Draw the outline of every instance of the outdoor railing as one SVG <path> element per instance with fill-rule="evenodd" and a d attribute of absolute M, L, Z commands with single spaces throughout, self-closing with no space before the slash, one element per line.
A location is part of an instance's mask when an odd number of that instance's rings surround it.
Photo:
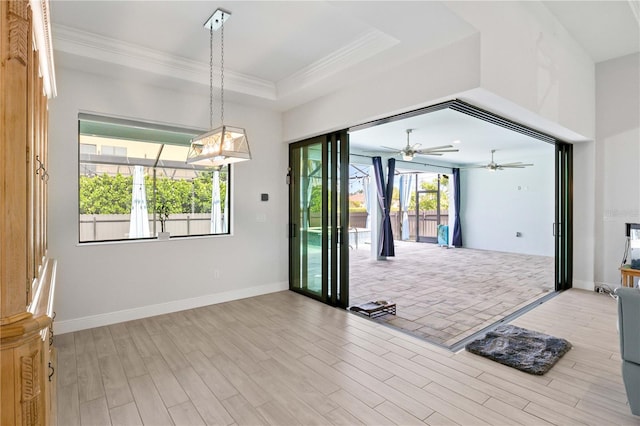
<path fill-rule="evenodd" d="M 422 211 L 419 217 L 420 237 L 436 237 L 438 224 L 436 211 Z M 357 228 L 365 228 L 367 212 L 350 212 L 349 217 L 349 226 Z M 393 211 L 390 215 L 394 239 L 398 240 L 401 239 L 401 229 L 402 215 L 397 211 Z M 409 238 L 415 240 L 417 224 L 416 217 L 416 211 L 408 212 L 409 222 Z M 448 214 L 441 214 L 439 224 L 447 225 L 449 220 Z"/>
<path fill-rule="evenodd" d="M 80 215 L 80 242 L 120 240 L 129 238 L 129 231 L 130 215 L 112 215 Z M 209 234 L 211 227 L 210 223 L 211 213 L 195 213 L 191 214 L 171 214 L 165 223 L 165 230 L 174 236 L 199 235 Z M 154 236 L 154 224 L 153 215 L 149 214 L 149 222 L 150 236 Z M 159 219 L 156 219 L 156 225 L 155 232 L 161 232 L 161 225 Z"/>

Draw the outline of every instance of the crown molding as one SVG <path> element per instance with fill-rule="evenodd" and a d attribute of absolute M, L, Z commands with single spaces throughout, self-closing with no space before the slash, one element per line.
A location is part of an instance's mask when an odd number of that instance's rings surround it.
<path fill-rule="evenodd" d="M 34 39 L 34 46 L 38 53 L 40 73 L 43 79 L 43 83 L 45 95 L 49 98 L 55 97 L 57 93 L 51 31 L 51 27 L 49 9 L 49 0 L 29 0 L 29 4 L 32 11 L 32 24 Z"/>
<path fill-rule="evenodd" d="M 304 88 L 354 66 L 361 62 L 374 56 L 398 44 L 398 40 L 378 30 L 373 29 L 364 33 L 355 40 L 328 55 L 301 69 L 290 76 L 280 80 L 277 84 L 278 97 L 282 97 Z"/>
<path fill-rule="evenodd" d="M 209 66 L 205 63 L 169 54 L 130 43 L 61 25 L 53 25 L 56 51 L 110 63 L 167 77 L 193 82 L 207 86 L 209 82 Z M 276 101 L 286 96 L 292 95 L 350 68 L 398 44 L 398 40 L 378 30 L 371 30 L 364 33 L 355 40 L 276 83 L 225 69 L 225 89 L 235 92 L 271 101 Z M 214 67 L 215 72 L 219 72 L 219 68 Z"/>
<path fill-rule="evenodd" d="M 181 57 L 171 55 L 152 49 L 64 26 L 60 25 L 53 25 L 53 31 L 56 43 L 55 50 L 100 61 L 107 62 L 172 78 L 176 78 L 209 86 L 209 65 Z M 276 100 L 276 90 L 275 83 L 225 69 L 225 89 L 236 92 L 269 100 Z"/>

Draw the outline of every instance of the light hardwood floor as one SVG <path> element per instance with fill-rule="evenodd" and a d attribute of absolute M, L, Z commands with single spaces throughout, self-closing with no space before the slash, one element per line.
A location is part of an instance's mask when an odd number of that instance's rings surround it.
<path fill-rule="evenodd" d="M 574 346 L 545 376 L 532 376 L 465 352 L 454 353 L 404 333 L 291 292 L 283 292 L 57 336 L 54 343 L 58 350 L 58 425 L 199 425 L 203 424 L 342 425 L 426 424 L 433 425 L 507 425 L 640 424 L 640 418 L 630 414 L 620 372 L 615 300 L 605 295 L 571 289 L 517 319 L 514 324 L 568 339 Z"/>

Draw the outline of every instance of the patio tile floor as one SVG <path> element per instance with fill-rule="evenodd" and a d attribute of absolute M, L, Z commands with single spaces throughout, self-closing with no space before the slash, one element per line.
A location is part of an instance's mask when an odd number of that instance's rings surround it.
<path fill-rule="evenodd" d="M 554 273 L 554 257 L 528 255 L 462 248 L 448 249 L 433 244 L 395 241 L 396 256 L 380 261 L 371 259 L 368 247 L 350 251 L 350 304 L 355 305 L 377 300 L 391 300 L 397 304 L 397 315 L 385 315 L 376 319 L 438 344 L 450 346 L 553 291 Z"/>

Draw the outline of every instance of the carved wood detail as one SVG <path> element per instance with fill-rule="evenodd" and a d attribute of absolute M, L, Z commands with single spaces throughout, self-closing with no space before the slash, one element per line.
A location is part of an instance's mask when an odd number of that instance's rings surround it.
<path fill-rule="evenodd" d="M 31 426 L 40 424 L 40 406 L 41 402 L 40 379 L 39 364 L 40 366 L 40 351 L 35 351 L 29 355 L 21 357 L 21 371 L 22 393 L 21 397 L 22 413 L 22 422 L 23 426 Z"/>
<path fill-rule="evenodd" d="M 55 383 L 48 381 L 48 370 L 54 351 L 46 342 L 51 324 L 53 295 L 55 290 L 55 261 L 47 257 L 46 236 L 47 187 L 45 182 L 34 174 L 33 164 L 37 155 L 46 165 L 47 157 L 47 99 L 39 67 L 34 28 L 43 25 L 40 21 L 34 24 L 31 5 L 43 7 L 44 20 L 48 20 L 48 0 L 0 0 L 0 164 L 0 198 L 5 214 L 0 215 L 0 250 L 3 265 L 0 269 L 0 426 L 48 426 L 57 423 L 51 407 L 54 397 Z M 33 290 L 32 297 L 28 296 L 25 286 Z M 39 30 L 47 35 L 49 30 Z"/>
<path fill-rule="evenodd" d="M 24 0 L 10 0 L 8 12 L 9 40 L 9 59 L 16 59 L 26 65 L 28 56 L 29 48 L 28 38 L 30 30 L 28 16 L 28 2 Z"/>

